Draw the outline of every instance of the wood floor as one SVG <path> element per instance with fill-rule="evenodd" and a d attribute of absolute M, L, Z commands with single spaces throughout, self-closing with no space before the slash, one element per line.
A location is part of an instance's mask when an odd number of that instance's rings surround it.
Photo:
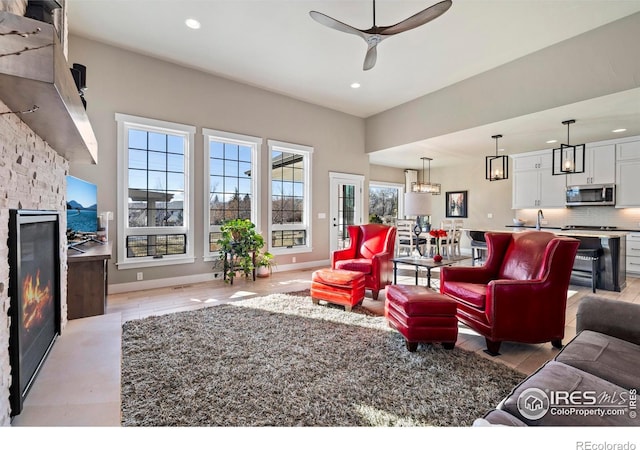
<path fill-rule="evenodd" d="M 219 281 L 109 295 L 107 315 L 71 320 L 49 355 L 26 400 L 23 412 L 14 418 L 12 426 L 118 426 L 120 422 L 120 384 L 121 326 L 125 321 L 156 315 L 207 307 L 277 292 L 290 292 L 309 289 L 313 269 L 284 272 L 275 271 L 271 277 L 252 281 L 238 277 L 232 286 Z M 484 353 L 484 339 L 461 325 L 457 346 L 513 368 L 525 374 L 530 374 L 546 361 L 553 358 L 558 352 L 549 343 L 535 345 L 511 343 L 503 343 L 500 356 L 490 357 Z M 591 292 L 590 288 L 571 286 L 567 309 L 565 342 L 575 336 L 575 313 L 580 299 Z M 627 288 L 621 293 L 598 291 L 604 297 L 640 303 L 640 278 L 627 277 Z M 371 299 L 368 291 L 363 306 L 382 315 L 385 295 L 381 292 L 378 300 Z M 414 284 L 413 271 L 400 271 L 398 284 Z M 437 271 L 432 282 L 437 286 Z"/>

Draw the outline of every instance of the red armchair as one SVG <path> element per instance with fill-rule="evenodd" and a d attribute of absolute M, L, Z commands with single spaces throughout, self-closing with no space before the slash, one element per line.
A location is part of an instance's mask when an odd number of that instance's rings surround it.
<path fill-rule="evenodd" d="M 394 255 L 394 249 L 396 238 L 396 227 L 379 224 L 366 224 L 362 225 L 351 225 L 347 227 L 350 238 L 350 247 L 334 251 L 331 257 L 331 268 L 336 269 L 341 269 L 361 272 L 365 274 L 365 288 L 371 290 L 373 299 L 377 300 L 379 291 L 392 282 L 392 259 Z"/>
<path fill-rule="evenodd" d="M 440 291 L 457 301 L 457 319 L 484 336 L 487 344 L 487 353 L 497 356 L 502 341 L 533 343 L 551 342 L 554 347 L 561 348 L 564 334 L 567 293 L 574 260 L 579 244 L 577 239 L 557 236 L 553 233 L 538 231 L 529 231 L 518 233 L 502 233 L 486 232 L 488 258 L 482 267 L 441 267 Z"/>

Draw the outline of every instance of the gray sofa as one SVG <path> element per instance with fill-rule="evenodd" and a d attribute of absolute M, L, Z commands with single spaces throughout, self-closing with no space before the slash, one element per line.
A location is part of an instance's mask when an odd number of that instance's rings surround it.
<path fill-rule="evenodd" d="M 474 425 L 543 426 L 640 426 L 640 403 L 635 397 L 640 388 L 640 305 L 590 295 L 583 298 L 578 307 L 576 337 L 570 341 L 554 359 L 546 363 L 512 390 L 510 394 Z"/>

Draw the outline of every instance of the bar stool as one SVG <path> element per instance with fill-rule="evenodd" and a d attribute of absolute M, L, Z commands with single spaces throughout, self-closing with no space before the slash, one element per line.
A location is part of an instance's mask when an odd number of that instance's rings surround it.
<path fill-rule="evenodd" d="M 599 261 L 603 251 L 602 249 L 584 248 L 582 249 L 578 249 L 575 259 L 582 260 L 591 261 L 591 270 L 590 274 L 591 280 L 592 292 L 596 293 L 597 280 L 599 276 L 600 270 L 600 266 Z M 587 271 L 576 269 L 574 269 L 574 272 L 580 272 L 584 273 Z"/>

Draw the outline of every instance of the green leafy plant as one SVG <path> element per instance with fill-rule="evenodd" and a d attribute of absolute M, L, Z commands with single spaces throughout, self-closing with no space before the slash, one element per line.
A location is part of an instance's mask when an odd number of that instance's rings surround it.
<path fill-rule="evenodd" d="M 277 266 L 276 260 L 274 259 L 274 255 L 269 252 L 264 251 L 258 254 L 256 258 L 256 266 L 260 268 L 261 267 L 268 269 L 268 274 L 272 274 L 272 269 Z M 258 275 L 260 276 L 260 272 Z"/>
<path fill-rule="evenodd" d="M 265 243 L 263 236 L 256 232 L 255 225 L 249 219 L 233 219 L 225 222 L 221 227 L 221 238 L 216 241 L 219 247 L 219 259 L 223 261 L 227 275 L 230 279 L 234 277 L 237 271 L 243 272 L 245 276 L 249 276 L 253 271 L 257 263 L 257 257 L 260 250 L 264 247 Z"/>

